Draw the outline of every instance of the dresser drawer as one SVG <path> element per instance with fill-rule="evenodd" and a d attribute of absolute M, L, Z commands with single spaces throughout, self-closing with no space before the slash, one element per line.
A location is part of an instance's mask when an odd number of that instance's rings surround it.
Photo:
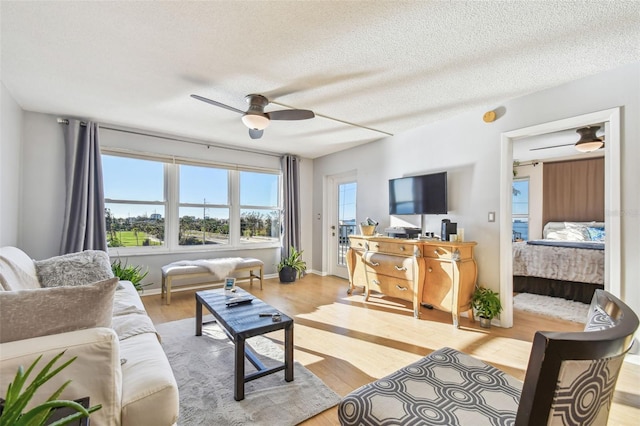
<path fill-rule="evenodd" d="M 414 290 L 412 281 L 381 275 L 379 275 L 374 278 L 369 278 L 370 286 L 371 290 L 379 291 L 387 296 L 409 301 L 413 301 Z"/>
<path fill-rule="evenodd" d="M 428 245 L 424 247 L 424 257 L 430 258 L 443 259 L 452 259 L 452 253 L 456 250 L 453 246 L 433 245 Z"/>
<path fill-rule="evenodd" d="M 367 240 L 363 238 L 361 238 L 350 236 L 349 239 L 350 243 L 350 247 L 354 249 L 354 250 L 363 251 L 365 250 L 367 242 Z"/>
<path fill-rule="evenodd" d="M 391 254 L 395 254 L 403 256 L 413 256 L 415 253 L 417 256 L 421 256 L 420 251 L 420 245 L 412 243 L 405 242 L 393 241 L 391 238 L 390 241 L 369 241 L 369 251 L 376 252 Z"/>
<path fill-rule="evenodd" d="M 368 252 L 362 257 L 366 266 L 367 273 L 374 276 L 379 274 L 409 280 L 413 280 L 414 277 L 415 261 L 413 257 L 406 257 L 390 255 L 372 252 Z"/>
<path fill-rule="evenodd" d="M 429 244 L 424 246 L 424 257 L 429 258 L 441 259 L 452 260 L 450 259 L 458 260 L 473 259 L 473 248 L 475 244 L 466 244 L 462 243 L 460 244 L 455 244 L 451 245 L 443 244 Z"/>

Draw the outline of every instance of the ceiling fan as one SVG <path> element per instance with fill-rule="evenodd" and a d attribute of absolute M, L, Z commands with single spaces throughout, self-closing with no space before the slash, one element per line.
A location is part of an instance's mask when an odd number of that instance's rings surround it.
<path fill-rule="evenodd" d="M 588 126 L 576 129 L 576 133 L 580 134 L 580 139 L 576 142 L 569 143 L 550 146 L 546 146 L 534 148 L 530 148 L 529 151 L 543 150 L 568 146 L 573 145 L 575 149 L 583 153 L 597 150 L 604 147 L 605 135 L 597 136 L 596 133 L 600 128 L 600 126 Z"/>
<path fill-rule="evenodd" d="M 258 139 L 262 137 L 265 128 L 269 125 L 271 120 L 301 120 L 313 118 L 315 115 L 311 110 L 289 109 L 266 112 L 264 112 L 264 108 L 270 103 L 266 97 L 258 94 L 248 94 L 245 99 L 249 105 L 247 112 L 227 105 L 192 93 L 191 97 L 198 100 L 242 114 L 242 121 L 249 129 L 249 134 L 252 139 Z"/>

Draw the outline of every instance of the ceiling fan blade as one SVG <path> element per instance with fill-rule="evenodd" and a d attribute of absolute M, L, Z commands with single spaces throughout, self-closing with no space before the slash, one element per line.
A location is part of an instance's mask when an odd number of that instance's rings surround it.
<path fill-rule="evenodd" d="M 291 109 L 286 110 L 281 110 L 273 111 L 266 113 L 271 120 L 299 120 L 310 119 L 315 117 L 314 112 L 309 110 Z"/>
<path fill-rule="evenodd" d="M 249 134 L 252 140 L 253 139 L 258 139 L 262 137 L 264 131 L 263 130 L 253 129 L 249 129 Z"/>
<path fill-rule="evenodd" d="M 192 94 L 190 96 L 195 99 L 208 103 L 212 105 L 227 109 L 241 114 L 245 114 L 245 111 L 243 111 L 238 109 L 221 103 L 198 95 Z"/>
<path fill-rule="evenodd" d="M 567 143 L 569 144 L 565 144 L 550 146 L 534 148 L 529 149 L 529 151 L 534 151 L 539 150 L 550 149 L 555 148 L 568 146 L 573 145 L 575 145 L 575 143 Z"/>

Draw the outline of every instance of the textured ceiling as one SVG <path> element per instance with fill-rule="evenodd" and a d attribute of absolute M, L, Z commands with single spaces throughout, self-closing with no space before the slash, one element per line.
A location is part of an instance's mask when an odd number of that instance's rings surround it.
<path fill-rule="evenodd" d="M 324 116 L 395 134 L 478 107 L 496 107 L 497 103 L 640 60 L 640 3 L 636 1 L 445 2 L 325 1 L 107 2 L 14 2 L 1 1 L 1 80 L 24 110 L 97 120 L 101 123 L 263 151 L 295 154 L 312 158 L 385 137 L 383 133 L 350 125 Z M 311 110 L 322 116 L 303 121 L 273 121 L 262 139 L 251 140 L 237 113 L 200 102 L 189 97 L 193 92 L 245 111 L 245 94 L 260 93 L 281 105 L 269 105 L 266 110 L 282 109 L 282 105 Z"/>

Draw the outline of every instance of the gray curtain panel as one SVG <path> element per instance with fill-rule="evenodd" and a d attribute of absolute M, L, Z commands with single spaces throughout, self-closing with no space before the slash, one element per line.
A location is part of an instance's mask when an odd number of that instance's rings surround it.
<path fill-rule="evenodd" d="M 283 200 L 282 237 L 282 256 L 288 256 L 292 245 L 298 250 L 301 250 L 300 243 L 300 186 L 299 182 L 300 178 L 299 165 L 301 160 L 295 156 L 287 154 L 281 157 L 281 165 L 283 173 L 283 182 L 284 196 Z"/>
<path fill-rule="evenodd" d="M 104 196 L 101 158 L 98 133 L 98 124 L 93 122 L 82 123 L 77 120 L 68 120 L 68 125 L 63 125 L 65 144 L 66 192 L 65 212 L 62 237 L 60 249 L 60 254 L 64 254 L 88 250 L 107 250 Z"/>

